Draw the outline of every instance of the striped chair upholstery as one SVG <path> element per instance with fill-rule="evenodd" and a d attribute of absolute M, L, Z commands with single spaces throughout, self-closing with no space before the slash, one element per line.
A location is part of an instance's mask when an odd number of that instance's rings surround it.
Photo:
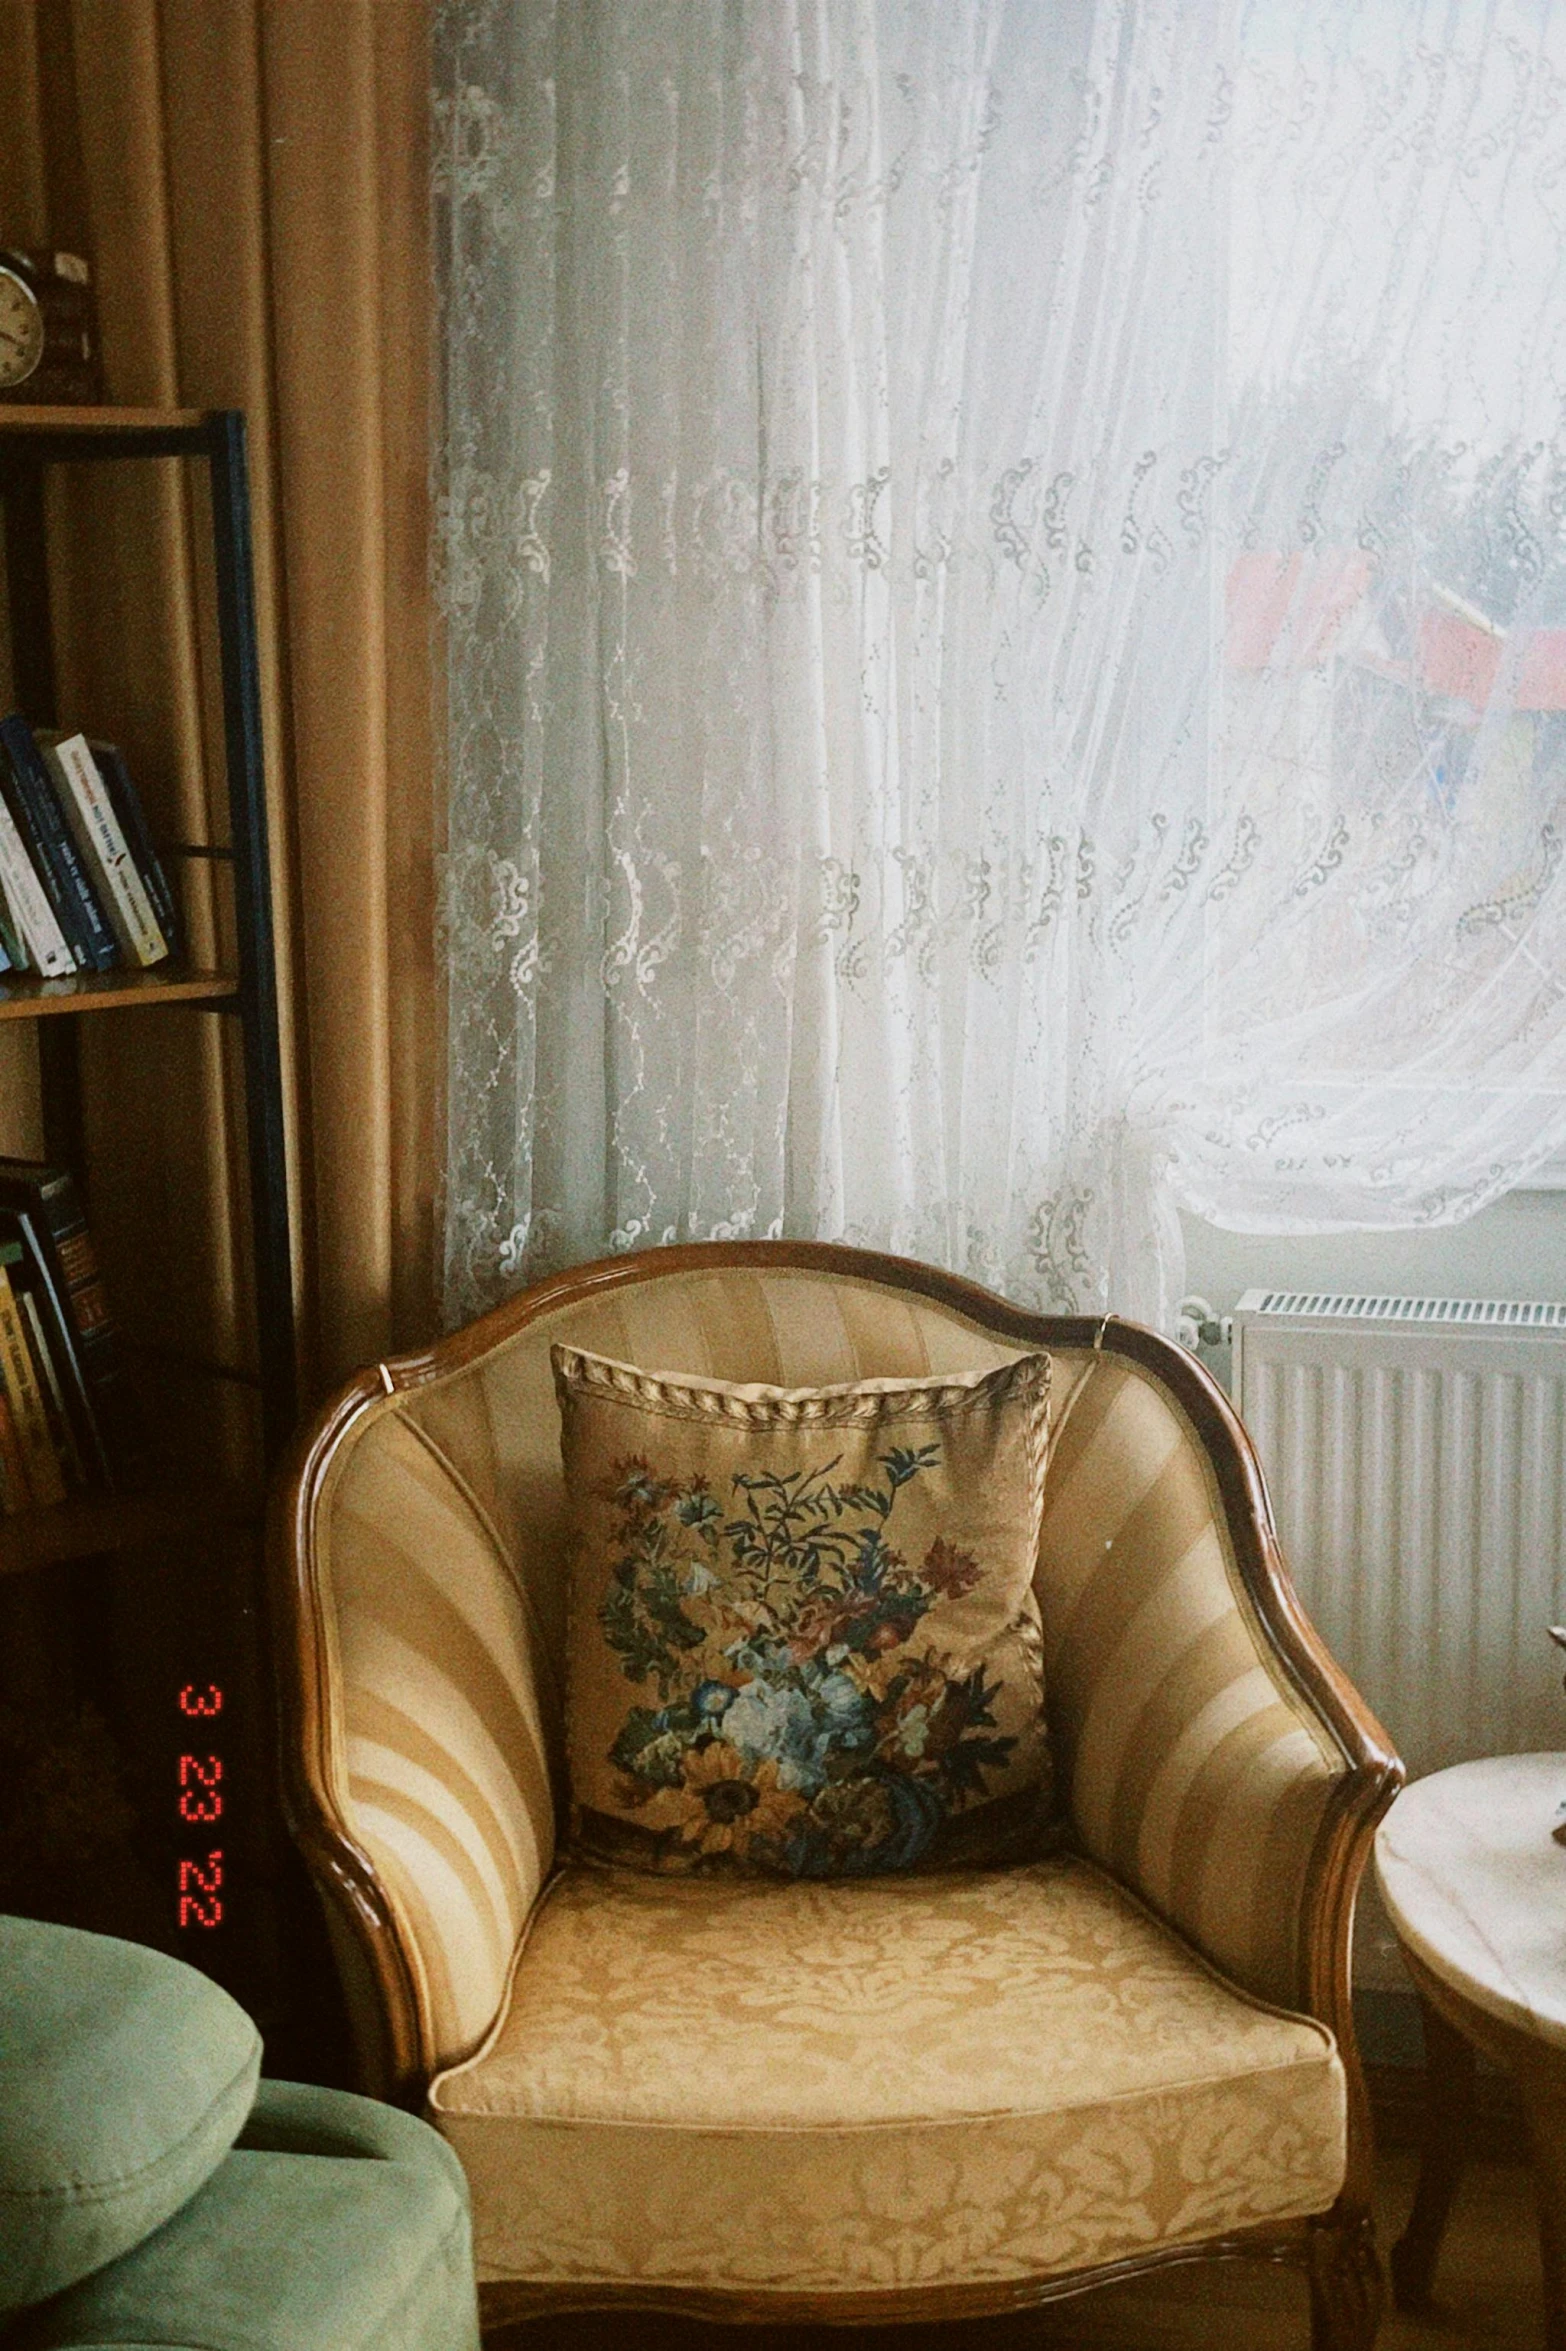
<path fill-rule="evenodd" d="M 1305 1874 L 1328 1800 L 1346 1762 L 1329 1731 L 1289 1680 L 1264 1634 L 1239 1571 L 1209 1452 L 1168 1390 L 1143 1367 L 1100 1355 L 1086 1360 L 1051 1455 L 1037 1586 L 1045 1628 L 1047 1702 L 1064 1761 L 1074 1825 L 1086 1850 L 1140 1895 L 1231 1977 L 1259 1996 L 1297 2007 L 1307 1996 L 1302 1954 L 1297 1947 Z"/>
<path fill-rule="evenodd" d="M 985 1369 L 1019 1352 L 1019 1342 L 982 1319 L 887 1279 L 768 1263 L 693 1267 L 672 1257 L 667 1272 L 645 1259 L 633 1280 L 546 1308 L 449 1370 L 435 1366 L 365 1407 L 336 1451 L 313 1508 L 311 1573 L 320 1598 L 326 1793 L 379 1878 L 410 1954 L 428 2071 L 460 2061 L 477 2047 L 503 2006 L 513 1955 L 553 1859 L 560 1777 L 565 1503 L 549 1350 L 559 1340 L 651 1368 L 786 1385 Z M 1055 1349 L 1055 1436 L 1038 1573 L 1052 1733 L 1081 1846 L 1250 1994 L 1295 2007 L 1305 1998 L 1295 1925 L 1323 1811 L 1347 1760 L 1275 1656 L 1236 1566 L 1234 1542 L 1210 1454 L 1172 1390 L 1141 1364 L 1079 1345 Z"/>
<path fill-rule="evenodd" d="M 470 1481 L 397 1399 L 373 1410 L 359 1440 L 341 1456 L 321 1497 L 318 1556 L 323 1600 L 323 1659 L 331 1686 L 325 1710 L 327 1788 L 351 1834 L 371 1860 L 401 1927 L 425 2032 L 439 2051 L 468 2049 L 484 2034 L 499 2004 L 515 1948 L 554 1857 L 554 1735 L 559 1713 L 549 1686 L 557 1651 L 531 1614 L 514 1529 L 503 1532 Z"/>

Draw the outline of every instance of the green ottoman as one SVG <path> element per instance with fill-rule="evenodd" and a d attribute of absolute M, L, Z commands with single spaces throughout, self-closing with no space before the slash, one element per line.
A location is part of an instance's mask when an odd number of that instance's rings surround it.
<path fill-rule="evenodd" d="M 42 2300 L 133 2248 L 181 2208 L 223 2160 L 250 2111 L 259 2073 L 261 2042 L 253 2022 L 225 1992 L 177 1960 L 118 1939 L 24 1919 L 0 1916 L 0 2316 Z"/>
<path fill-rule="evenodd" d="M 106 2346 L 168 2347 L 168 2351 L 457 2351 L 477 2351 L 479 2338 L 466 2181 L 456 2157 L 433 2129 L 405 2112 L 342 2092 L 266 2080 L 237 2144 L 195 2196 L 141 2245 L 31 2314 L 16 2332 L 19 2351 L 77 2351 Z"/>

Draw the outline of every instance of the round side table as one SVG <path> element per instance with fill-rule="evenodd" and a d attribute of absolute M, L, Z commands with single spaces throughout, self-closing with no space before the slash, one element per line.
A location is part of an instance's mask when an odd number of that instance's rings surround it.
<path fill-rule="evenodd" d="M 1395 2301 L 1405 2311 L 1426 2308 L 1439 2247 L 1467 2148 L 1476 2049 L 1514 2079 L 1527 2118 L 1537 2195 L 1545 2294 L 1547 2351 L 1566 2351 L 1566 1848 L 1551 1837 L 1566 1795 L 1566 1754 L 1535 1754 L 1465 1763 L 1415 1782 L 1399 1796 L 1376 1835 L 1375 1866 L 1381 1893 L 1421 2000 L 1426 2047 L 1427 2107 L 1420 2175 L 1411 2220 L 1390 2258 Z"/>

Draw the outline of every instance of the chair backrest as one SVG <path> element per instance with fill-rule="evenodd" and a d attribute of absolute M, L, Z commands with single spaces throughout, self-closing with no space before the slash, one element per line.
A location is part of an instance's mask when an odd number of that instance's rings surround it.
<path fill-rule="evenodd" d="M 1218 1392 L 1184 1352 L 1132 1326 L 1031 1317 L 955 1279 L 893 1260 L 816 1244 L 724 1244 L 611 1260 L 527 1292 L 431 1352 L 367 1373 L 330 1407 L 301 1451 L 280 1509 L 276 1556 L 296 1635 L 284 1663 L 295 1826 L 379 1988 L 380 2006 L 411 2005 L 417 2019 L 371 2070 L 403 2087 L 477 2047 L 500 2007 L 524 1921 L 553 1861 L 561 1771 L 566 1506 L 549 1349 L 560 1340 L 646 1367 L 788 1386 L 984 1369 L 1041 1344 L 1054 1357 L 1053 1452 L 1039 1572 L 1051 1730 L 1078 1831 L 1089 1851 L 1135 1883 L 1222 1966 L 1285 1999 L 1298 1991 L 1292 1920 L 1266 1899 L 1267 1852 L 1237 1848 L 1226 1813 L 1238 1785 L 1261 1773 L 1275 1778 L 1307 1839 L 1345 1758 L 1270 1643 L 1267 1590 L 1277 1567 L 1254 1461 Z"/>

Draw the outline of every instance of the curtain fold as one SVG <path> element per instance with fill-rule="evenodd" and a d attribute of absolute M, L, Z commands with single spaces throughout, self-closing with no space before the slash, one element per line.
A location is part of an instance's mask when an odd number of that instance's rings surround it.
<path fill-rule="evenodd" d="M 1436 1223 L 1468 1215 L 1566 1143 L 1566 1011 L 1560 994 L 1566 729 L 1566 19 L 1527 0 L 1232 0 L 1195 10 L 1171 0 L 646 0 L 443 0 L 436 13 L 435 185 L 446 430 L 438 521 L 449 707 L 447 1315 L 460 1317 L 522 1277 L 601 1249 L 732 1233 L 823 1233 L 907 1250 L 1041 1304 L 1170 1320 L 1182 1286 L 1178 1209 L 1252 1231 Z"/>
<path fill-rule="evenodd" d="M 430 602 L 427 581 L 429 412 L 428 17 L 418 0 L 2 0 L 0 40 L 39 65 L 23 116 L 36 138 L 34 187 L 2 180 L 21 238 L 83 245 L 94 261 L 109 395 L 118 402 L 242 406 L 249 417 L 264 720 L 300 1314 L 307 1393 L 357 1363 L 428 1336 L 436 1319 L 432 1262 L 439 1039 L 434 951 Z M 216 657 L 191 488 L 170 472 L 74 499 L 62 630 L 68 714 L 122 739 L 167 834 L 190 840 L 223 823 L 221 745 L 212 723 Z M 242 1340 L 246 1305 L 240 1105 L 216 1044 L 149 1035 L 92 1056 L 94 1154 L 113 1174 L 96 1201 L 146 1328 L 195 1322 L 213 1350 Z M 225 916 L 219 901 L 207 921 L 219 943 Z"/>

